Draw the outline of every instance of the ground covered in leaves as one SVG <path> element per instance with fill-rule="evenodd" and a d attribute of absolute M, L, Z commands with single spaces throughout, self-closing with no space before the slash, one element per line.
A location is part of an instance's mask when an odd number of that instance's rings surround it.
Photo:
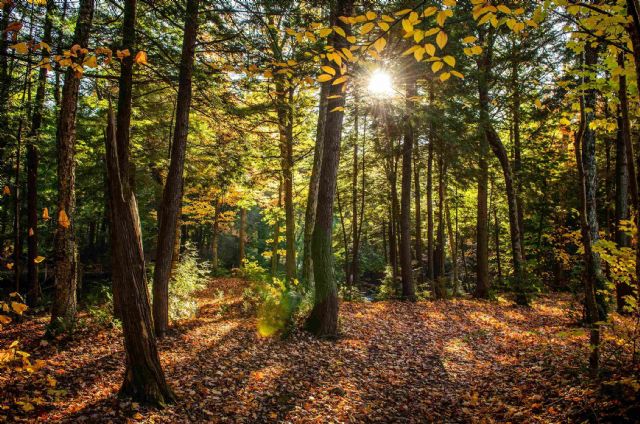
<path fill-rule="evenodd" d="M 531 309 L 515 307 L 507 302 L 485 302 L 465 300 L 407 303 L 391 301 L 368 303 L 342 303 L 340 311 L 341 339 L 322 342 L 299 330 L 286 339 L 261 337 L 256 330 L 256 318 L 243 310 L 241 293 L 247 283 L 234 279 L 215 279 L 201 295 L 199 317 L 180 323 L 160 344 L 162 364 L 181 401 L 162 410 L 153 410 L 116 397 L 123 371 L 123 351 L 120 331 L 89 324 L 79 328 L 73 338 L 49 343 L 40 341 L 46 318 L 30 319 L 6 329 L 0 336 L 0 348 L 20 338 L 22 349 L 47 362 L 44 371 L 55 379 L 55 388 L 38 387 L 38 383 L 0 375 L 0 416 L 9 421 L 76 422 L 231 422 L 244 423 L 269 422 L 513 422 L 632 421 L 633 406 L 604 395 L 600 384 L 589 381 L 585 372 L 588 349 L 585 332 L 576 325 L 567 300 L 538 299 Z"/>

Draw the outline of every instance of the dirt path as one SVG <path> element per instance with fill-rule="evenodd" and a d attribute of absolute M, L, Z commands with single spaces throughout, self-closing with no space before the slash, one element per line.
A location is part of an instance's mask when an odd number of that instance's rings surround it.
<path fill-rule="evenodd" d="M 286 341 L 258 336 L 255 318 L 243 312 L 241 292 L 247 283 L 233 279 L 214 280 L 201 295 L 199 316 L 176 327 L 160 345 L 163 366 L 182 402 L 157 412 L 115 398 L 123 370 L 123 356 L 120 331 L 83 328 L 72 340 L 60 345 L 41 346 L 36 337 L 42 334 L 43 322 L 29 321 L 0 336 L 0 345 L 19 335 L 35 358 L 48 359 L 51 371 L 66 394 L 58 402 L 27 414 L 30 421 L 105 422 L 139 421 L 176 423 L 185 422 L 449 422 L 492 421 L 535 422 L 561 422 L 577 417 L 588 418 L 592 411 L 609 407 L 592 399 L 590 388 L 582 386 L 587 346 L 583 332 L 572 327 L 565 302 L 538 301 L 531 309 L 517 308 L 505 303 L 479 301 L 343 303 L 340 310 L 342 337 L 336 341 L 318 341 L 303 332 L 296 332 Z M 0 379 L 0 392 L 16 389 Z"/>

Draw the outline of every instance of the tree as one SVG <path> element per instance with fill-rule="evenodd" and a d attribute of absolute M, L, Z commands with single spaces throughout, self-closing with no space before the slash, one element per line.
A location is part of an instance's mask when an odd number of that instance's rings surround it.
<path fill-rule="evenodd" d="M 185 156 L 189 125 L 189 115 L 191 106 L 193 65 L 197 36 L 199 0 L 187 0 L 186 6 L 183 43 L 180 67 L 178 96 L 176 106 L 176 116 L 169 171 L 163 192 L 163 198 L 159 208 L 160 213 L 158 239 L 156 254 L 156 265 L 154 270 L 153 293 L 153 310 L 155 331 L 158 337 L 163 337 L 168 328 L 168 291 L 178 218 L 183 192 L 183 177 Z"/>
<path fill-rule="evenodd" d="M 324 127 L 322 162 L 321 166 L 316 217 L 312 239 L 312 256 L 315 284 L 314 306 L 307 320 L 307 328 L 316 335 L 324 337 L 336 337 L 338 329 L 338 308 L 337 289 L 334 275 L 332 245 L 333 221 L 333 205 L 336 183 L 345 100 L 342 94 L 346 83 L 341 84 L 332 84 L 328 91 L 327 115 Z M 337 17 L 351 15 L 353 8 L 353 0 L 335 0 L 331 14 L 331 22 L 342 29 L 346 34 L 349 30 L 349 25 Z M 334 32 L 330 39 L 330 45 L 338 50 L 349 45 L 347 40 Z M 336 73 L 341 71 L 337 65 L 326 65 L 332 67 Z"/>
<path fill-rule="evenodd" d="M 77 260 L 77 248 L 74 223 L 75 217 L 75 149 L 77 104 L 80 85 L 80 77 L 73 68 L 69 66 L 65 74 L 56 138 L 58 157 L 58 166 L 57 170 L 58 180 L 58 214 L 57 227 L 55 235 L 55 289 L 51 319 L 51 328 L 53 332 L 69 329 L 73 325 L 76 316 Z M 94 0 L 80 0 L 79 9 L 73 41 L 72 51 L 77 55 L 75 62 L 80 64 L 86 53 L 80 50 L 87 47 L 94 13 Z"/>

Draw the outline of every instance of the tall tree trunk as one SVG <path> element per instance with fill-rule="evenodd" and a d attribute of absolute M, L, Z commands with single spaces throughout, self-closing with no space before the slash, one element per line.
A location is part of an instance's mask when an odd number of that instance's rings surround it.
<path fill-rule="evenodd" d="M 337 288 L 334 274 L 332 244 L 333 218 L 333 206 L 340 152 L 341 137 L 344 114 L 343 110 L 345 103 L 343 92 L 344 84 L 331 84 L 328 95 L 327 115 L 324 130 L 322 163 L 321 167 L 316 218 L 312 240 L 312 250 L 315 284 L 314 306 L 307 321 L 307 328 L 317 336 L 326 337 L 333 337 L 337 335 L 338 329 L 338 309 Z M 346 32 L 350 32 L 349 25 L 337 18 L 351 15 L 353 8 L 353 0 L 336 0 L 331 15 L 331 24 L 339 26 Z M 334 32 L 330 37 L 329 44 L 337 50 L 350 47 L 348 41 Z M 334 65 L 327 65 L 334 67 L 337 74 L 340 70 Z"/>
<path fill-rule="evenodd" d="M 272 251 L 271 262 L 271 277 L 273 278 L 277 275 L 279 264 L 280 230 L 280 225 L 279 212 L 282 206 L 282 193 L 283 185 L 282 178 L 280 175 L 280 180 L 278 190 L 278 214 L 276 217 L 274 226 L 273 239 Z"/>
<path fill-rule="evenodd" d="M 497 210 L 497 205 L 495 199 L 495 187 L 494 182 L 492 177 L 491 182 L 491 192 L 490 197 L 491 209 L 493 214 L 494 228 L 494 237 L 495 251 L 497 270 L 497 281 L 500 286 L 503 282 L 502 265 L 501 258 L 500 235 L 500 227 Z"/>
<path fill-rule="evenodd" d="M 500 162 L 505 181 L 506 190 L 509 213 L 509 220 L 514 273 L 516 300 L 517 304 L 528 305 L 529 299 L 525 287 L 525 267 L 522 252 L 520 226 L 518 216 L 517 199 L 511 166 L 507 152 L 499 136 L 491 124 L 489 112 L 489 81 L 491 77 L 492 65 L 492 50 L 493 38 L 490 33 L 488 45 L 478 63 L 478 68 L 481 75 L 479 79 L 479 95 L 482 131 L 487 142 Z"/>
<path fill-rule="evenodd" d="M 347 280 L 349 290 L 347 295 L 351 296 L 351 289 L 358 284 L 359 268 L 359 263 L 358 259 L 359 253 L 359 239 L 358 218 L 359 214 L 358 209 L 358 176 L 359 170 L 358 153 L 359 131 L 359 101 L 358 94 L 356 91 L 354 102 L 354 139 L 352 151 L 353 153 L 352 167 L 351 196 L 351 205 L 352 225 L 351 229 L 352 237 L 352 250 L 351 265 L 349 268 L 348 282 Z"/>
<path fill-rule="evenodd" d="M 279 87 L 277 91 L 282 94 L 278 96 L 278 104 L 277 109 L 279 125 L 280 138 L 281 168 L 282 172 L 285 216 L 285 247 L 286 251 L 285 260 L 285 272 L 287 283 L 290 283 L 296 279 L 295 238 L 295 214 L 293 200 L 293 135 L 294 113 L 293 98 L 294 90 L 290 82 L 285 90 L 284 82 L 280 82 Z"/>
<path fill-rule="evenodd" d="M 156 252 L 156 263 L 154 271 L 153 290 L 153 314 L 156 336 L 163 337 L 168 329 L 169 289 L 169 283 L 176 232 L 183 192 L 183 181 L 184 165 L 189 125 L 189 115 L 192 96 L 192 79 L 195 49 L 197 38 L 199 0 L 187 0 L 185 16 L 183 41 L 179 74 L 179 83 L 176 108 L 175 128 L 168 175 L 166 180 L 160 209 L 159 231 Z"/>
<path fill-rule="evenodd" d="M 0 172 L 7 172 L 9 168 L 4 158 L 5 149 L 10 138 L 8 131 L 10 127 L 9 122 L 8 109 L 10 102 L 11 74 L 8 59 L 9 35 L 6 30 L 10 22 L 12 12 L 15 7 L 15 3 L 11 1 L 5 1 L 2 6 L 2 19 L 0 22 Z"/>
<path fill-rule="evenodd" d="M 458 275 L 457 254 L 457 247 L 456 236 L 457 236 L 454 232 L 449 205 L 448 201 L 445 205 L 445 216 L 447 224 L 448 237 L 452 261 L 452 275 L 451 279 L 452 283 L 452 292 L 453 296 L 457 296 L 459 293 L 459 279 Z"/>
<path fill-rule="evenodd" d="M 246 258 L 245 247 L 247 227 L 247 209 L 243 207 L 240 210 L 239 236 L 239 257 L 238 264 L 239 268 L 243 268 L 245 259 Z"/>
<path fill-rule="evenodd" d="M 430 123 L 427 165 L 427 250 L 426 273 L 428 280 L 433 281 L 434 277 L 434 232 L 433 209 L 433 163 L 435 136 L 435 124 L 432 120 Z M 429 106 L 432 111 L 435 111 L 434 96 L 435 98 L 433 86 L 431 83 L 429 94 Z"/>
<path fill-rule="evenodd" d="M 442 144 L 438 160 L 438 220 L 437 235 L 434 258 L 434 266 L 435 264 L 433 285 L 434 289 L 434 295 L 436 299 L 446 299 L 445 272 L 445 264 L 446 260 L 445 247 L 446 243 L 445 234 L 445 220 L 444 209 L 446 201 L 446 175 L 447 171 L 446 160 L 444 156 L 445 146 Z"/>
<path fill-rule="evenodd" d="M 633 154 L 630 129 L 626 76 L 622 73 L 619 77 L 619 96 L 620 104 L 618 110 L 618 131 L 616 143 L 616 199 L 615 204 L 616 226 L 616 241 L 619 247 L 631 247 L 631 239 L 626 232 L 620 229 L 620 221 L 629 219 L 628 194 L 631 190 L 633 205 L 637 197 L 637 188 L 634 176 L 635 172 L 633 161 Z M 616 286 L 617 302 L 617 309 L 619 313 L 628 313 L 626 307 L 629 303 L 627 296 L 633 296 L 634 292 L 631 284 L 624 282 L 617 282 Z M 624 67 L 624 54 L 620 53 L 618 60 L 619 66 Z M 632 281 L 637 280 L 632 277 Z"/>
<path fill-rule="evenodd" d="M 402 172 L 401 195 L 401 211 L 400 226 L 401 230 L 400 239 L 400 254 L 402 285 L 402 299 L 409 300 L 415 300 L 415 289 L 413 281 L 412 268 L 411 245 L 411 200 L 412 168 L 414 136 L 413 128 L 411 120 L 411 110 L 414 106 L 411 98 L 416 95 L 417 90 L 415 81 L 408 81 L 406 87 L 406 96 L 407 100 L 406 105 L 402 154 Z"/>
<path fill-rule="evenodd" d="M 35 261 L 38 256 L 38 209 L 37 205 L 38 187 L 37 183 L 39 160 L 39 155 L 37 146 L 42 122 L 42 111 L 44 107 L 45 93 L 47 78 L 47 70 L 44 66 L 39 69 L 38 81 L 29 137 L 29 142 L 27 146 L 27 214 L 28 240 L 27 289 L 27 302 L 32 306 L 37 305 L 40 301 L 42 295 L 38 277 L 38 266 Z M 54 0 L 47 0 L 46 10 L 42 41 L 51 44 L 52 22 L 52 16 L 55 6 Z M 46 60 L 51 56 L 46 49 L 42 49 L 42 61 Z"/>
<path fill-rule="evenodd" d="M 586 131 L 589 125 L 589 116 L 585 112 L 585 106 L 590 103 L 585 101 L 586 96 L 582 96 L 580 105 L 581 111 L 580 128 L 576 134 L 574 143 L 579 185 L 581 233 L 584 252 L 583 256 L 584 260 L 583 281 L 585 293 L 586 320 L 590 327 L 590 342 L 591 348 L 589 362 L 591 373 L 595 375 L 599 366 L 599 348 L 600 340 L 599 315 L 596 297 L 596 281 L 600 275 L 599 259 L 592 248 L 592 227 L 594 223 L 589 221 L 590 215 L 588 211 L 589 206 L 588 197 L 588 185 L 596 182 L 586 178 L 584 163 L 585 159 L 589 162 L 595 161 L 595 157 L 589 157 L 596 152 L 588 148 L 589 141 L 585 140 Z M 586 146 L 588 149 L 586 155 L 583 150 Z"/>
<path fill-rule="evenodd" d="M 518 51 L 514 49 L 514 57 L 512 63 L 513 111 L 512 109 L 513 121 L 513 137 L 514 147 L 513 164 L 513 177 L 515 181 L 516 202 L 518 223 L 521 242 L 520 244 L 521 250 L 521 258 L 526 258 L 524 243 L 524 217 L 522 191 L 523 190 L 522 179 L 521 138 L 520 128 L 521 124 L 520 112 L 521 106 L 520 82 L 518 72 L 520 64 L 518 57 Z"/>
<path fill-rule="evenodd" d="M 77 104 L 80 80 L 69 67 L 65 75 L 61 101 L 57 132 L 58 186 L 58 220 L 55 235 L 55 289 L 51 319 L 51 328 L 53 332 L 67 329 L 75 322 L 76 312 L 77 264 L 77 247 L 75 237 L 75 153 Z M 87 47 L 94 11 L 94 0 L 81 0 L 74 36 L 73 43 L 85 48 Z M 75 60 L 81 62 L 84 55 L 79 55 Z"/>
<path fill-rule="evenodd" d="M 122 386 L 120 390 L 121 394 L 129 395 L 138 401 L 160 405 L 174 400 L 174 396 L 167 384 L 160 364 L 154 332 L 146 278 L 144 254 L 138 209 L 128 173 L 130 116 L 121 116 L 131 114 L 133 70 L 133 58 L 135 51 L 136 0 L 126 0 L 124 4 L 123 29 L 123 49 L 127 48 L 132 54 L 122 62 L 120 80 L 117 119 L 114 119 L 113 110 L 109 106 L 106 145 L 108 185 L 109 191 L 112 240 L 112 262 L 115 266 L 113 272 L 115 302 L 119 303 L 122 323 L 126 356 L 126 369 Z"/>
<path fill-rule="evenodd" d="M 302 269 L 302 282 L 306 290 L 311 289 L 313 281 L 313 271 L 311 249 L 312 235 L 315 222 L 320 174 L 322 160 L 324 128 L 327 110 L 327 99 L 330 83 L 322 83 L 320 93 L 317 127 L 312 171 L 310 179 L 305 216 L 304 239 Z"/>
<path fill-rule="evenodd" d="M 421 199 L 420 170 L 422 166 L 421 161 L 419 143 L 418 137 L 415 137 L 414 144 L 414 189 L 415 229 L 415 253 L 417 264 L 419 270 L 417 278 L 417 283 L 420 284 L 423 282 L 424 273 L 423 252 L 422 225 Z"/>
<path fill-rule="evenodd" d="M 218 269 L 219 265 L 219 252 L 218 248 L 219 236 L 219 224 L 221 212 L 222 202 L 222 198 L 218 197 L 215 202 L 216 203 L 215 207 L 214 218 L 212 229 L 212 267 L 215 273 Z"/>

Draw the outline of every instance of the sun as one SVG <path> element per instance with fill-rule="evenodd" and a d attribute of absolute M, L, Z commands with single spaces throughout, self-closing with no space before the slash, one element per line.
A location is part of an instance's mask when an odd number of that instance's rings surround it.
<path fill-rule="evenodd" d="M 370 94 L 376 97 L 385 97 L 390 96 L 394 93 L 392 80 L 391 75 L 387 72 L 381 69 L 377 69 L 370 75 L 369 79 L 368 90 Z"/>

